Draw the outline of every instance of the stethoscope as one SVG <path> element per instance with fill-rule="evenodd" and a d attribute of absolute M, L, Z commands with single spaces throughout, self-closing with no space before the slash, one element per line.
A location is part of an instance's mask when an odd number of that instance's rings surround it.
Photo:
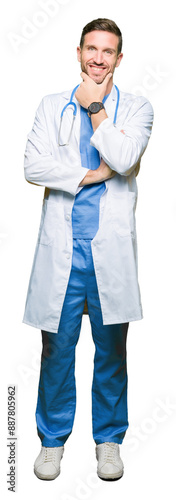
<path fill-rule="evenodd" d="M 60 121 L 60 125 L 58 135 L 58 146 L 64 146 L 69 145 L 70 140 L 77 112 L 77 106 L 75 102 L 73 102 L 73 98 L 76 91 L 80 84 L 73 89 L 73 90 L 71 94 L 70 101 L 64 107 L 61 113 Z M 61 130 L 63 119 L 64 113 L 68 106 L 73 106 L 73 117 L 70 132 L 67 142 L 62 144 L 60 142 Z M 117 101 L 114 116 L 113 124 L 115 127 L 117 117 L 117 113 L 119 104 L 119 101 L 120 95 L 118 87 L 115 84 L 115 86 L 117 93 Z"/>

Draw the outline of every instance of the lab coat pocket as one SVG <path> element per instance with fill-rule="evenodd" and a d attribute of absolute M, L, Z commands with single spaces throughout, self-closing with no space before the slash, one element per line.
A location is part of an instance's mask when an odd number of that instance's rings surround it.
<path fill-rule="evenodd" d="M 135 238 L 135 211 L 137 198 L 135 193 L 127 191 L 128 192 L 123 192 L 116 194 L 111 194 L 111 218 L 114 228 L 119 235 L 123 237 L 128 236 Z"/>
<path fill-rule="evenodd" d="M 39 244 L 47 246 L 52 245 L 55 239 L 57 233 L 57 229 L 60 227 L 61 221 L 61 217 L 59 216 L 60 212 L 60 204 L 44 199 L 43 204 L 40 224 L 38 238 L 38 242 Z"/>

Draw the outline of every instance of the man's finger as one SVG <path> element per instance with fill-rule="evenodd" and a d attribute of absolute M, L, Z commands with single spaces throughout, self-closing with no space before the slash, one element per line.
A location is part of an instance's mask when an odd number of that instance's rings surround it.
<path fill-rule="evenodd" d="M 85 72 L 81 72 L 80 76 L 81 76 L 84 81 L 86 81 L 87 79 L 87 81 L 91 79 Z"/>

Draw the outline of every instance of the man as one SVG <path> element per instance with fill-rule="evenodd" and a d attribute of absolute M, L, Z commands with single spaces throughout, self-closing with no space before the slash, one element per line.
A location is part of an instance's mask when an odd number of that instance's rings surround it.
<path fill-rule="evenodd" d="M 39 479 L 54 479 L 60 474 L 60 463 L 64 450 L 64 445 L 72 430 L 76 403 L 75 370 L 75 348 L 78 341 L 85 304 L 87 304 L 95 350 L 92 392 L 92 413 L 93 437 L 96 444 L 97 472 L 99 477 L 107 480 L 120 478 L 123 473 L 123 465 L 119 452 L 119 446 L 122 442 L 128 427 L 127 393 L 126 342 L 129 322 L 143 318 L 137 275 L 137 254 L 135 220 L 135 210 L 137 198 L 136 176 L 139 170 L 141 157 L 147 145 L 152 129 L 153 111 L 149 102 L 144 98 L 121 92 L 113 83 L 113 73 L 122 60 L 122 35 L 116 24 L 109 19 L 97 19 L 85 26 L 77 52 L 82 71 L 82 83 L 73 91 L 47 96 L 40 103 L 32 130 L 29 134 L 25 154 L 25 176 L 28 182 L 45 187 L 42 214 L 23 321 L 41 330 L 43 344 L 41 368 L 36 414 L 37 430 L 42 443 L 41 451 L 34 464 L 34 471 Z"/>

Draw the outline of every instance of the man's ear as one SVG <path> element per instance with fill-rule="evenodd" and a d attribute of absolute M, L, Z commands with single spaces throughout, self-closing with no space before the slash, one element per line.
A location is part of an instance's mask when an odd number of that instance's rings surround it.
<path fill-rule="evenodd" d="M 117 58 L 116 65 L 117 68 L 119 66 L 121 61 L 123 57 L 123 53 L 120 53 Z"/>
<path fill-rule="evenodd" d="M 81 61 L 81 49 L 78 45 L 77 50 L 77 59 L 80 63 Z"/>

